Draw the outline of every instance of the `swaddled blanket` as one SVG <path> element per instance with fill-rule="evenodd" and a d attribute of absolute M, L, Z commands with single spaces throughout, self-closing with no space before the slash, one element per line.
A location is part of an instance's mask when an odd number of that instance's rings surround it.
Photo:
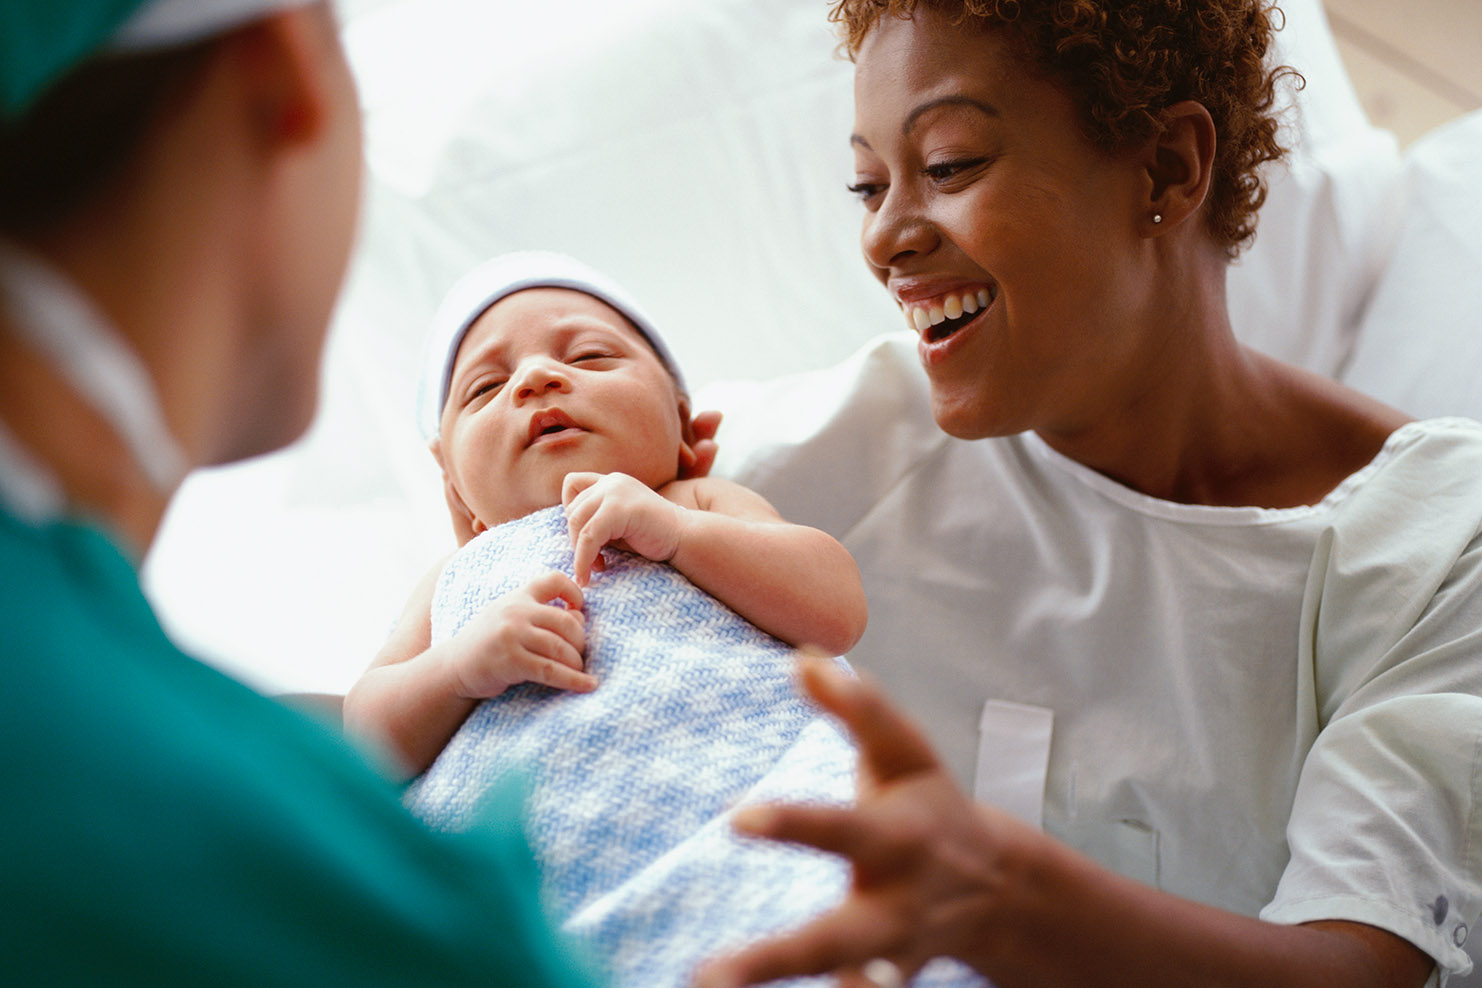
<path fill-rule="evenodd" d="M 521 770 L 529 785 L 527 826 L 551 904 L 567 930 L 587 942 L 621 987 L 685 986 L 695 965 L 718 952 L 806 921 L 840 900 L 848 882 L 847 866 L 837 858 L 804 849 L 738 838 L 730 831 L 729 812 L 743 803 L 775 800 L 844 803 L 853 798 L 855 755 L 852 745 L 795 690 L 791 650 L 697 588 L 670 566 L 606 549 L 607 568 L 595 575 L 585 595 L 588 670 L 601 682 L 596 692 L 576 695 L 526 683 L 480 705 L 406 797 L 413 810 L 438 827 L 459 828 L 499 776 Z M 485 532 L 454 555 L 440 578 L 432 606 L 432 641 L 447 639 L 497 597 L 553 569 L 572 572 L 572 552 L 563 511 L 558 505 Z"/>

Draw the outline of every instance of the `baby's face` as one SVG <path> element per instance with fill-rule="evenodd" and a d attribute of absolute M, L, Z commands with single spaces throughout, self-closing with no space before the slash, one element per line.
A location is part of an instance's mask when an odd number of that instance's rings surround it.
<path fill-rule="evenodd" d="M 473 516 L 476 532 L 558 503 L 565 474 L 575 471 L 624 472 L 655 488 L 676 478 L 683 435 L 682 411 L 676 385 L 658 357 L 634 327 L 614 309 L 582 291 L 540 287 L 514 293 L 487 310 L 468 331 L 456 357 L 440 428 L 440 460 L 452 485 Z"/>

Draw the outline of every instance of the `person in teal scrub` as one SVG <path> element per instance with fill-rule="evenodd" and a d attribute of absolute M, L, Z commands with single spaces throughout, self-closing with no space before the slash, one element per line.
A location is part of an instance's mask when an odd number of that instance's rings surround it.
<path fill-rule="evenodd" d="M 403 810 L 397 790 L 329 728 L 262 696 L 182 653 L 163 632 L 139 588 L 138 566 L 187 470 L 268 452 L 300 436 L 312 418 L 322 343 L 353 240 L 360 188 L 361 135 L 356 94 L 328 3 L 289 0 L 0 0 L 0 684 L 0 743 L 7 808 L 0 816 L 0 981 L 40 985 L 590 985 L 589 966 L 550 931 L 519 821 L 518 793 L 504 792 L 469 833 L 434 835 Z"/>

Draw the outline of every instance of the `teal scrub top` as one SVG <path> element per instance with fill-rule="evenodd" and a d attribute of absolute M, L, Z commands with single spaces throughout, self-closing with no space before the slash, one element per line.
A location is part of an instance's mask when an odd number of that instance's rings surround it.
<path fill-rule="evenodd" d="M 538 901 L 538 877 L 519 823 L 518 795 L 507 786 L 478 827 L 463 834 L 434 834 L 403 809 L 396 788 L 346 745 L 337 731 L 272 701 L 182 653 L 167 639 L 142 593 L 134 565 L 99 530 L 67 521 L 33 526 L 0 510 L 0 739 L 5 809 L 0 814 L 0 982 L 43 985 L 509 985 L 572 988 L 591 984 L 588 966 L 552 931 Z"/>

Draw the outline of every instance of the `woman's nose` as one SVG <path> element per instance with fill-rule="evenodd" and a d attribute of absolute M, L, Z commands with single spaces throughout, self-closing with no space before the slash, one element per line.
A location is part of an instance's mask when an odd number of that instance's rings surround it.
<path fill-rule="evenodd" d="M 861 248 L 867 262 L 876 269 L 887 270 L 912 256 L 928 253 L 938 244 L 939 235 L 935 227 L 925 215 L 918 201 L 908 193 L 894 187 L 886 191 L 884 199 L 877 210 L 866 214 L 861 235 Z"/>
<path fill-rule="evenodd" d="M 557 361 L 545 358 L 533 358 L 521 364 L 515 376 L 513 390 L 515 401 L 525 401 L 542 394 L 551 392 L 562 393 L 568 390 L 570 381 L 563 364 Z"/>

